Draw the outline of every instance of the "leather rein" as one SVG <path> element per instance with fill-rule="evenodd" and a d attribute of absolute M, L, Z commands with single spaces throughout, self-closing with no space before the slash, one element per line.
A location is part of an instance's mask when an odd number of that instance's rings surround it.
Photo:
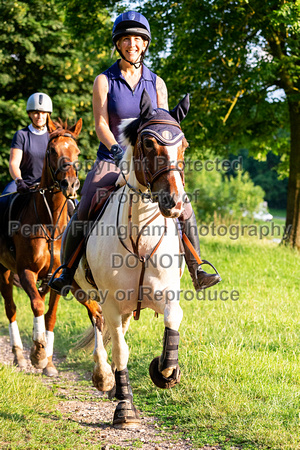
<path fill-rule="evenodd" d="M 158 212 L 149 219 L 146 224 L 142 227 L 137 236 L 136 241 L 134 241 L 132 234 L 132 213 L 133 195 L 131 192 L 129 199 L 128 221 L 129 235 L 130 243 L 131 241 L 132 250 L 129 248 L 121 237 L 119 231 L 120 230 L 119 223 L 120 207 L 122 202 L 120 200 L 118 207 L 116 223 L 116 227 L 118 235 L 119 240 L 124 248 L 131 254 L 137 258 L 141 263 L 142 267 L 139 280 L 138 297 L 137 307 L 134 313 L 134 319 L 137 320 L 139 319 L 140 315 L 141 306 L 143 298 L 143 290 L 142 290 L 146 266 L 148 260 L 155 254 L 163 240 L 164 236 L 166 235 L 167 229 L 167 222 L 165 217 L 164 220 L 164 230 L 159 240 L 153 248 L 150 253 L 145 256 L 140 255 L 139 250 L 139 241 L 145 229 L 157 218 L 162 214 Z M 124 193 L 125 187 L 124 187 L 122 196 Z"/>
<path fill-rule="evenodd" d="M 164 217 L 164 230 L 160 238 L 149 254 L 145 256 L 140 255 L 139 250 L 139 241 L 145 229 L 157 218 L 161 215 L 160 211 L 153 215 L 141 229 L 137 236 L 136 241 L 134 241 L 132 234 L 132 213 L 133 195 L 131 192 L 129 199 L 128 221 L 129 233 L 129 238 L 131 243 L 132 249 L 129 248 L 119 234 L 119 217 L 121 201 L 119 202 L 116 223 L 118 237 L 122 245 L 129 253 L 133 255 L 141 262 L 142 266 L 139 281 L 138 296 L 137 307 L 134 313 L 134 319 L 138 320 L 140 316 L 141 306 L 143 298 L 143 284 L 147 261 L 156 253 L 167 231 L 167 221 Z M 180 125 L 176 124 L 172 121 L 151 119 L 151 120 L 142 125 L 138 130 L 138 137 L 136 147 L 137 153 L 137 157 L 141 162 L 142 174 L 145 184 L 141 183 L 143 186 L 147 187 L 148 192 L 145 193 L 135 188 L 128 183 L 123 172 L 122 174 L 129 189 L 133 191 L 142 197 L 147 198 L 154 202 L 154 197 L 152 191 L 153 183 L 163 174 L 171 171 L 175 171 L 179 172 L 184 184 L 183 167 L 182 169 L 175 165 L 169 165 L 167 164 L 154 173 L 152 173 L 146 169 L 143 161 L 145 157 L 142 146 L 142 140 L 143 130 L 153 124 L 163 124 L 175 126 L 181 129 Z M 125 186 L 123 192 L 124 194 Z"/>
<path fill-rule="evenodd" d="M 57 174 L 73 164 L 68 162 L 64 163 L 63 167 L 59 167 L 54 171 L 50 163 L 50 157 L 49 144 L 54 139 L 61 136 L 72 138 L 75 142 L 76 140 L 71 134 L 64 130 L 56 130 L 50 134 L 50 137 L 46 151 L 47 166 L 50 172 L 53 183 L 52 187 L 40 188 L 33 192 L 38 192 L 42 195 L 51 223 L 51 232 L 49 233 L 40 219 L 36 204 L 36 200 L 35 195 L 33 200 L 36 217 L 40 227 L 48 243 L 50 258 L 50 262 L 48 272 L 38 289 L 40 293 L 47 289 L 49 281 L 52 275 L 52 271 L 54 262 L 54 243 L 62 237 L 64 231 L 54 238 L 56 229 L 68 199 L 66 198 L 58 216 L 56 223 L 53 223 L 53 215 L 45 194 L 46 190 L 54 194 L 62 191 L 57 178 Z"/>

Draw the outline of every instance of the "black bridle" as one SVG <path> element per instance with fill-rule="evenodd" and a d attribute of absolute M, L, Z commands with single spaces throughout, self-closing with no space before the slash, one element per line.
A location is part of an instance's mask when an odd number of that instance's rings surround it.
<path fill-rule="evenodd" d="M 145 183 L 140 183 L 147 188 L 148 192 L 144 193 L 130 185 L 127 181 L 125 176 L 122 171 L 122 174 L 128 187 L 139 195 L 147 198 L 151 200 L 156 202 L 157 200 L 156 196 L 153 196 L 152 190 L 154 182 L 161 176 L 165 173 L 176 171 L 180 174 L 184 186 L 184 164 L 182 160 L 183 167 L 181 168 L 177 165 L 167 164 L 162 167 L 153 173 L 150 172 L 147 167 L 147 164 L 144 164 L 145 156 L 142 143 L 142 138 L 143 134 L 146 134 L 145 128 L 152 125 L 161 124 L 175 126 L 181 130 L 181 126 L 173 121 L 153 119 L 151 119 L 145 123 L 146 124 L 141 125 L 137 131 L 138 135 L 136 147 L 137 154 L 135 158 L 135 162 L 139 160 L 143 178 L 145 181 Z"/>
<path fill-rule="evenodd" d="M 65 131 L 60 129 L 58 134 L 56 129 L 53 134 L 55 134 L 52 136 L 50 135 L 47 148 L 46 151 L 47 165 L 50 171 L 51 176 L 54 186 L 55 187 L 59 187 L 59 182 L 57 179 L 58 172 L 59 173 L 63 171 L 67 171 L 65 169 L 71 167 L 69 166 L 73 166 L 73 162 L 66 162 L 61 166 L 59 166 L 55 171 L 52 167 L 50 161 L 50 149 L 49 149 L 51 141 L 52 141 L 56 138 L 61 137 L 67 137 L 73 139 L 76 143 L 76 140 L 73 135 L 67 132 L 63 132 Z M 75 166 L 74 169 L 75 168 L 76 176 L 77 178 L 77 170 Z"/>

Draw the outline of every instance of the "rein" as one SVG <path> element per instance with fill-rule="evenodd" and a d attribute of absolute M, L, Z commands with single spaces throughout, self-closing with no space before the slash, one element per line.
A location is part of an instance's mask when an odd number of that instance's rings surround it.
<path fill-rule="evenodd" d="M 119 202 L 117 214 L 116 223 L 117 231 L 119 240 L 124 248 L 131 254 L 137 258 L 142 264 L 141 274 L 139 280 L 139 292 L 137 306 L 134 317 L 135 320 L 138 320 L 140 316 L 141 305 L 143 298 L 142 288 L 143 284 L 146 266 L 147 261 L 155 254 L 159 247 L 167 231 L 167 221 L 164 217 L 164 231 L 162 235 L 157 243 L 153 248 L 149 254 L 145 256 L 141 256 L 139 253 L 139 240 L 147 226 L 152 223 L 155 219 L 162 214 L 158 211 L 141 229 L 138 234 L 135 243 L 132 234 L 132 214 L 133 194 L 130 194 L 128 216 L 129 238 L 132 246 L 132 250 L 126 245 L 124 241 L 121 237 L 119 233 L 119 220 L 121 201 Z M 123 195 L 125 188 L 124 186 L 122 195 Z"/>
<path fill-rule="evenodd" d="M 45 190 L 54 194 L 62 191 L 56 177 L 58 173 L 64 169 L 60 166 L 55 170 L 51 167 L 49 145 L 52 140 L 61 136 L 72 138 L 75 142 L 76 140 L 67 130 L 59 129 L 51 133 L 46 151 L 47 166 L 50 172 L 53 184 L 51 187 L 39 188 L 33 192 L 38 192 L 42 195 L 51 223 L 51 232 L 50 234 L 44 225 L 43 225 L 38 213 L 35 196 L 33 200 L 35 213 L 36 215 L 37 221 L 48 243 L 50 258 L 50 262 L 48 272 L 46 276 L 43 280 L 39 288 L 39 292 L 43 292 L 48 287 L 48 283 L 52 275 L 52 271 L 54 262 L 54 243 L 62 238 L 63 231 L 54 237 L 57 226 L 67 202 L 67 198 L 66 198 L 58 216 L 56 223 L 53 222 L 53 215 L 45 194 Z M 64 163 L 64 168 L 72 166 L 72 163 Z"/>

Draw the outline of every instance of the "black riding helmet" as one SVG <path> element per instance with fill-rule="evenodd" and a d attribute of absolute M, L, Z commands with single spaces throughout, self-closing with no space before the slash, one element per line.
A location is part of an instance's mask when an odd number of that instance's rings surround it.
<path fill-rule="evenodd" d="M 151 39 L 151 33 L 149 24 L 147 19 L 143 15 L 138 12 L 134 11 L 128 11 L 118 16 L 114 23 L 112 33 L 112 39 L 115 46 L 120 55 L 124 60 L 128 62 L 136 68 L 140 67 L 143 61 L 146 52 L 149 46 Z M 121 37 L 127 35 L 134 35 L 139 36 L 148 41 L 148 44 L 139 61 L 135 63 L 126 60 L 126 59 L 117 47 L 117 42 Z"/>

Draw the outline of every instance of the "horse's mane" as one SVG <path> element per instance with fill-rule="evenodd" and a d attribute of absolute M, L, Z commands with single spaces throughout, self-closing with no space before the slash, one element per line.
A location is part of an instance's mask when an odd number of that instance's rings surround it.
<path fill-rule="evenodd" d="M 57 121 L 54 121 L 55 125 L 59 128 L 66 130 L 70 130 L 71 126 L 68 125 L 68 120 L 67 118 L 64 122 L 61 118 L 58 118 Z"/>
<path fill-rule="evenodd" d="M 132 118 L 128 119 L 123 119 L 119 127 L 121 145 L 127 149 L 130 145 L 130 147 L 134 147 L 138 136 L 137 131 L 141 122 L 141 118 L 133 119 L 135 118 Z"/>

